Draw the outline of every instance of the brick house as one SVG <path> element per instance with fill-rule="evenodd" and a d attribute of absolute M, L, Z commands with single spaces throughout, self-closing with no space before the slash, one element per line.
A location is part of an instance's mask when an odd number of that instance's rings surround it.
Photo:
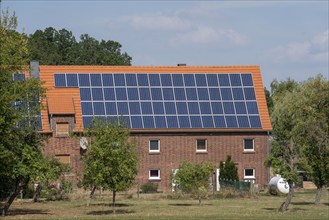
<path fill-rule="evenodd" d="M 49 155 L 54 155 L 64 163 L 68 163 L 73 167 L 72 177 L 78 179 L 82 169 L 81 155 L 87 150 L 81 145 L 81 139 L 70 136 L 71 133 L 81 134 L 91 121 L 93 117 L 116 117 L 122 115 L 131 129 L 131 139 L 136 140 L 139 159 L 139 169 L 137 177 L 139 184 L 153 181 L 159 184 L 159 191 L 170 191 L 170 175 L 173 170 L 178 168 L 181 161 L 186 160 L 193 162 L 210 161 L 218 168 L 220 161 L 224 161 L 227 155 L 231 155 L 238 168 L 239 180 L 255 182 L 261 189 L 269 182 L 269 169 L 264 166 L 264 162 L 269 150 L 268 142 L 271 125 L 267 108 L 259 66 L 151 66 L 147 67 L 131 66 L 40 66 L 36 74 L 45 82 L 44 86 L 48 89 L 44 103 L 45 108 L 41 112 L 42 124 L 41 133 L 50 137 L 43 151 Z M 214 173 L 214 180 L 218 179 L 219 168 Z"/>

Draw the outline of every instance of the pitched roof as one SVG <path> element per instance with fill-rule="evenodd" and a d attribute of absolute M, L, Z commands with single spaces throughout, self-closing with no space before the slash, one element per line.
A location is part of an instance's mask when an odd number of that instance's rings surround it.
<path fill-rule="evenodd" d="M 120 74 L 157 74 L 161 75 L 166 74 L 173 76 L 176 74 L 194 74 L 195 77 L 201 74 L 206 74 L 206 76 L 213 74 L 220 75 L 237 75 L 241 76 L 250 75 L 252 80 L 252 86 L 237 86 L 237 90 L 246 91 L 254 91 L 255 101 L 250 101 L 243 98 L 238 102 L 251 103 L 257 103 L 257 114 L 247 114 L 237 115 L 237 109 L 231 116 L 238 122 L 238 126 L 229 127 L 217 126 L 215 117 L 220 120 L 220 112 L 216 117 L 212 111 L 208 115 L 202 112 L 201 107 L 199 113 L 190 117 L 187 121 L 198 124 L 195 119 L 202 121 L 201 127 L 193 127 L 191 123 L 187 126 L 169 127 L 173 130 L 200 131 L 228 130 L 263 130 L 267 131 L 272 129 L 267 108 L 263 85 L 259 66 L 40 66 L 40 79 L 45 82 L 44 86 L 48 89 L 47 93 L 48 109 L 42 111 L 43 131 L 49 133 L 50 129 L 47 110 L 51 113 L 64 114 L 69 114 L 74 113 L 76 118 L 76 131 L 82 131 L 87 122 L 87 118 L 95 114 L 95 110 L 88 114 L 87 110 L 96 108 L 96 105 L 103 105 L 110 100 L 101 99 L 95 102 L 83 100 L 85 91 L 90 91 L 92 98 L 98 91 L 101 96 L 105 95 L 105 89 L 119 89 L 116 91 L 128 91 L 128 85 L 122 86 L 117 86 L 105 88 L 107 86 L 88 86 L 84 88 L 83 85 L 76 84 L 75 80 L 69 80 L 69 77 L 75 77 L 87 74 L 93 75 L 98 74 L 112 74 L 117 77 Z M 141 128 L 135 128 L 135 130 L 150 131 L 168 131 L 169 119 L 166 115 L 163 115 L 167 123 L 166 126 L 158 126 L 154 120 L 153 124 L 156 129 L 149 126 L 145 126 Z M 199 104 L 214 102 L 220 103 L 225 108 L 221 100 L 209 100 L 199 101 L 199 99 L 194 101 Z M 260 119 L 260 126 L 252 126 L 251 121 L 255 115 Z M 157 118 L 160 125 L 164 119 L 157 115 L 158 113 L 153 112 L 147 116 Z M 164 91 L 162 86 L 155 88 L 149 84 L 148 88 L 154 89 L 155 92 Z M 227 87 L 222 86 L 220 91 L 231 90 L 236 87 L 231 85 Z M 212 119 L 213 126 L 205 126 L 207 117 Z M 228 123 L 231 115 L 223 113 L 224 117 L 228 116 L 225 123 Z M 169 101 L 163 99 L 154 102 L 160 101 L 165 104 Z M 198 84 L 190 88 L 199 90 Z M 250 123 L 246 126 L 240 126 L 239 123 L 246 123 Z M 187 102 L 187 100 L 180 100 L 175 103 Z M 124 98 L 118 102 L 122 103 L 125 102 Z M 210 86 L 204 91 L 210 91 Z M 58 77 L 55 83 L 55 74 Z M 126 102 L 130 101 L 126 97 Z M 144 116 L 141 112 L 139 116 Z M 171 88 L 175 88 L 174 84 Z M 241 118 L 241 122 L 237 119 Z M 117 112 L 118 116 L 121 113 Z M 174 120 L 179 121 L 179 118 Z M 191 115 L 184 115 L 188 117 Z"/>

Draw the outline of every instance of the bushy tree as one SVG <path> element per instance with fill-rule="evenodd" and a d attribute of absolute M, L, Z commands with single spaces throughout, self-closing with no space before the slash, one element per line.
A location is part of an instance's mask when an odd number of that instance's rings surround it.
<path fill-rule="evenodd" d="M 221 161 L 220 164 L 220 174 L 219 179 L 222 180 L 226 180 L 239 181 L 238 173 L 237 168 L 235 164 L 232 160 L 230 155 L 228 155 L 226 160 L 225 162 Z"/>
<path fill-rule="evenodd" d="M 301 83 L 299 92 L 295 94 L 296 96 L 296 102 L 294 102 L 297 120 L 297 124 L 295 128 L 297 135 L 298 133 L 297 140 L 298 144 L 301 145 L 301 149 L 307 165 L 308 166 L 304 168 L 308 171 L 308 175 L 317 187 L 317 191 L 315 199 L 315 204 L 320 204 L 321 192 L 323 188 L 329 181 L 329 81 L 320 75 L 314 78 L 311 78 L 306 81 Z"/>
<path fill-rule="evenodd" d="M 180 165 L 177 171 L 171 175 L 171 179 L 178 187 L 181 191 L 186 193 L 190 193 L 195 196 L 198 200 L 200 206 L 202 200 L 208 192 L 209 186 L 209 180 L 214 170 L 214 166 L 210 163 L 206 162 L 198 164 L 194 164 L 188 161 L 183 161 Z"/>
<path fill-rule="evenodd" d="M 25 80 L 13 80 L 13 74 L 29 70 L 24 68 L 28 63 L 28 57 L 27 40 L 25 36 L 15 31 L 17 24 L 17 16 L 9 14 L 8 9 L 0 18 L 0 46 L 1 44 L 0 54 L 0 121 L 0 192 L 8 194 L 8 199 L 2 208 L 2 216 L 6 215 L 12 203 L 22 189 L 27 186 L 30 181 L 34 181 L 40 179 L 45 179 L 52 171 L 48 166 L 48 160 L 43 156 L 41 147 L 43 142 L 43 137 L 34 129 L 37 125 L 36 115 L 40 112 L 41 105 L 39 99 L 45 91 L 41 87 L 41 81 L 32 77 Z"/>
<path fill-rule="evenodd" d="M 102 188 L 111 190 L 113 193 L 112 205 L 115 211 L 116 192 L 126 190 L 130 188 L 133 185 L 135 177 L 137 173 L 137 156 L 135 148 L 135 143 L 128 142 L 129 135 L 129 131 L 121 121 L 122 120 L 115 120 L 111 121 L 107 120 L 94 120 L 92 126 L 89 130 L 90 143 L 88 152 L 84 158 L 85 168 L 83 178 L 83 186 L 86 188 L 92 188 L 90 198 L 91 198 L 96 188 Z"/>
<path fill-rule="evenodd" d="M 299 83 L 289 79 L 284 82 L 273 81 L 272 86 L 272 95 L 274 106 L 271 118 L 273 129 L 273 138 L 271 151 L 267 161 L 272 167 L 275 173 L 279 174 L 285 178 L 289 184 L 290 188 L 286 201 L 281 205 L 280 210 L 284 211 L 288 208 L 293 196 L 293 183 L 297 183 L 300 179 L 298 175 L 298 170 L 306 170 L 312 178 L 318 189 L 316 199 L 317 204 L 320 200 L 321 190 L 325 183 L 329 182 L 328 175 L 329 171 L 328 166 L 329 156 L 328 142 L 329 137 L 328 132 L 328 107 L 329 103 L 328 90 L 328 81 L 321 76 Z"/>
<path fill-rule="evenodd" d="M 108 40 L 103 40 L 99 41 L 87 34 L 80 35 L 80 41 L 76 40 L 72 32 L 65 29 L 62 29 L 58 31 L 52 27 L 47 27 L 44 31 L 40 30 L 36 31 L 28 37 L 28 47 L 30 51 L 32 60 L 38 60 L 43 65 L 125 65 L 131 65 L 131 57 L 125 52 L 121 52 L 122 45 L 116 41 Z"/>

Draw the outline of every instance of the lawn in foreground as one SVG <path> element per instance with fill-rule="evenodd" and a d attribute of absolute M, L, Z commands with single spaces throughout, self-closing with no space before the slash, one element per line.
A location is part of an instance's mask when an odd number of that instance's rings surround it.
<path fill-rule="evenodd" d="M 9 214 L 5 219 L 106 219 L 155 219 L 159 220 L 166 219 L 262 219 L 329 219 L 329 201 L 328 190 L 324 190 L 321 205 L 317 206 L 313 205 L 315 192 L 297 192 L 288 211 L 284 213 L 277 212 L 277 209 L 284 200 L 284 197 L 277 197 L 261 194 L 255 197 L 249 198 L 219 199 L 215 199 L 205 200 L 201 207 L 196 200 L 184 199 L 167 199 L 163 194 L 143 195 L 139 198 L 128 199 L 123 195 L 118 198 L 117 203 L 116 214 L 113 214 L 112 208 L 109 204 L 112 199 L 106 195 L 99 196 L 93 201 L 90 207 L 86 207 L 86 200 L 82 197 L 65 201 L 45 202 L 35 203 L 24 201 L 15 201 Z M 83 197 L 87 198 L 87 194 Z"/>

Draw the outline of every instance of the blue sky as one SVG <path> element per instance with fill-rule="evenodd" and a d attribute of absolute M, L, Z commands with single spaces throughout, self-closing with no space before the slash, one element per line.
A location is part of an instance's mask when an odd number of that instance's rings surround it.
<path fill-rule="evenodd" d="M 44 29 L 51 26 L 58 30 L 64 28 L 73 32 L 78 40 L 81 34 L 86 33 L 97 39 L 114 40 L 122 44 L 122 50 L 128 53 L 133 58 L 132 65 L 176 65 L 181 62 L 190 65 L 260 65 L 264 84 L 268 89 L 272 79 L 284 80 L 290 77 L 298 81 L 304 80 L 319 73 L 328 78 L 329 58 L 328 51 L 329 9 L 328 0 L 280 1 L 188 1 L 150 1 L 55 1 L 3 0 L 1 5 L 2 9 L 9 8 L 10 11 L 15 11 L 19 20 L 18 31 L 30 34 L 39 29 Z"/>

